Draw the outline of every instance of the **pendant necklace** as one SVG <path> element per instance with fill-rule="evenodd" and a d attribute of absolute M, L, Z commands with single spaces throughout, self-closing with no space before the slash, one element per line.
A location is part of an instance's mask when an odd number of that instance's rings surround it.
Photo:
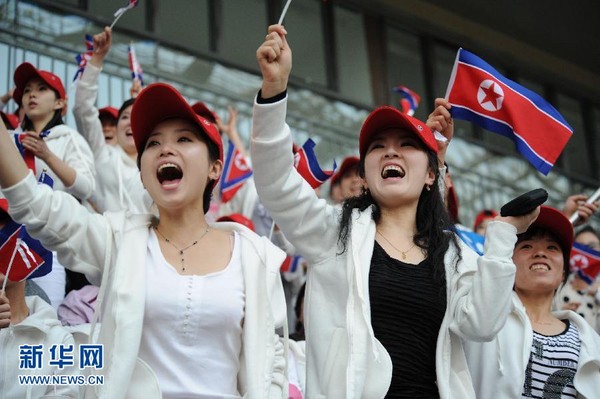
<path fill-rule="evenodd" d="M 178 251 L 181 258 L 181 263 L 182 271 L 186 271 L 185 270 L 184 252 L 188 249 L 194 246 L 203 238 L 207 235 L 210 230 L 210 227 L 207 227 L 203 234 L 201 236 L 198 240 L 196 240 L 187 246 L 183 248 L 180 248 L 176 245 L 163 234 L 158 228 L 158 226 L 153 227 L 160 235 L 165 241 L 167 243 L 174 247 Z"/>
<path fill-rule="evenodd" d="M 377 230 L 377 234 L 378 234 L 391 246 L 397 251 L 401 253 L 403 261 L 404 260 L 406 259 L 406 254 L 412 250 L 415 246 L 416 244 L 413 242 L 412 246 L 408 249 L 405 251 L 403 251 L 399 249 L 388 240 L 381 232 Z"/>

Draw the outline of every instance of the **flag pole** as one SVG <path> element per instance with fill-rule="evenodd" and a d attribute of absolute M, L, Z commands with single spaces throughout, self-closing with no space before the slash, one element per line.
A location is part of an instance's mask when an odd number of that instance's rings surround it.
<path fill-rule="evenodd" d="M 110 26 L 111 31 L 112 29 L 117 22 L 121 17 L 121 16 L 125 14 L 125 12 L 121 12 L 123 13 L 119 13 L 119 15 L 117 15 L 115 19 Z"/>
<path fill-rule="evenodd" d="M 288 9 L 292 0 L 287 0 L 287 2 L 284 7 L 281 15 L 279 19 L 278 24 L 281 25 L 284 19 Z"/>
<path fill-rule="evenodd" d="M 600 199 L 600 187 L 587 199 L 586 203 L 591 203 L 595 202 L 599 197 Z M 577 211 L 575 211 L 571 216 L 569 219 L 572 224 L 573 224 L 579 219 L 579 215 Z"/>
<path fill-rule="evenodd" d="M 4 281 L 3 283 L 1 292 L 5 294 L 5 290 L 9 277 L 8 277 L 11 270 L 16 253 L 19 247 L 21 242 L 20 238 L 17 238 L 16 241 L 15 249 L 14 249 L 6 272 Z"/>

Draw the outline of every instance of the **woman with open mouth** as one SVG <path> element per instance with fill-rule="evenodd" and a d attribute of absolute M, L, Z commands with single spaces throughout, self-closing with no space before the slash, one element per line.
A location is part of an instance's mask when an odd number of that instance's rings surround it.
<path fill-rule="evenodd" d="M 391 107 L 379 107 L 366 118 L 359 136 L 359 173 L 366 185 L 361 195 L 347 200 L 340 210 L 319 199 L 294 169 L 292 156 L 287 150 L 292 144 L 290 129 L 285 123 L 288 80 L 292 65 L 286 30 L 280 25 L 272 25 L 256 54 L 264 79 L 254 107 L 251 149 L 256 186 L 262 201 L 287 238 L 306 259 L 309 266 L 305 301 L 306 357 L 306 396 L 313 398 L 447 398 L 464 399 L 475 398 L 461 339 L 491 340 L 504 323 L 510 303 L 515 267 L 511 258 L 518 232 L 524 232 L 537 214 L 503 218 L 490 223 L 485 256 L 479 257 L 449 232 L 451 225 L 440 191 L 439 166 L 443 165 L 445 151 L 454 131 L 447 102 L 441 98 L 426 124 Z M 446 139 L 438 143 L 429 126 L 443 133 Z"/>
<path fill-rule="evenodd" d="M 87 386 L 90 397 L 111 398 L 282 398 L 287 390 L 283 341 L 274 330 L 286 326 L 285 302 L 279 271 L 286 254 L 238 223 L 208 224 L 205 215 L 209 208 L 211 193 L 221 174 L 223 151 L 219 132 L 213 124 L 196 114 L 177 90 L 166 84 L 156 83 L 143 90 L 134 103 L 131 114 L 131 127 L 137 150 L 141 178 L 158 211 L 158 216 L 128 212 L 92 214 L 71 197 L 37 184 L 10 140 L 4 125 L 0 125 L 0 186 L 9 203 L 9 214 L 48 248 L 58 251 L 65 265 L 73 270 L 85 273 L 89 280 L 101 287 L 97 307 L 103 309 L 99 343 L 104 345 L 104 369 L 92 371 L 104 375 L 104 386 Z"/>

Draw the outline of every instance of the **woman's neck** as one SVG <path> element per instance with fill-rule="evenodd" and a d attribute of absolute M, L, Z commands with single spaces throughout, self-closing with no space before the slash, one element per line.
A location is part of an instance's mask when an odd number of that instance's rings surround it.
<path fill-rule="evenodd" d="M 529 317 L 532 322 L 542 323 L 541 324 L 550 322 L 556 319 L 552 312 L 553 293 L 547 294 L 534 294 L 519 292 L 517 289 L 517 293 L 526 310 Z"/>
<path fill-rule="evenodd" d="M 182 242 L 185 241 L 191 237 L 196 237 L 208 228 L 208 223 L 203 212 L 202 208 L 198 209 L 195 208 L 182 211 L 167 211 L 163 209 L 159 209 L 160 218 L 157 226 L 163 234 L 170 239 Z"/>
<path fill-rule="evenodd" d="M 53 114 L 49 116 L 45 117 L 34 120 L 31 120 L 34 130 L 38 134 L 42 132 L 43 130 L 53 118 Z"/>
<path fill-rule="evenodd" d="M 413 237 L 417 233 L 416 216 L 416 212 L 414 208 L 410 207 L 404 207 L 406 208 L 385 209 L 381 209 L 381 216 L 376 228 L 385 234 L 386 232 L 390 235 L 400 235 Z"/>

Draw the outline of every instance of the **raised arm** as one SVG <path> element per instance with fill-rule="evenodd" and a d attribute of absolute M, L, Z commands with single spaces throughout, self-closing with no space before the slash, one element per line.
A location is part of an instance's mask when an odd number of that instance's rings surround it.
<path fill-rule="evenodd" d="M 73 112 L 78 130 L 88 143 L 92 150 L 95 159 L 101 158 L 107 150 L 101 123 L 99 119 L 99 114 L 96 104 L 98 88 L 98 80 L 103 64 L 104 60 L 110 49 L 112 44 L 112 33 L 110 28 L 106 27 L 104 31 L 94 36 L 94 48 L 92 56 L 85 69 L 84 72 L 76 86 L 75 101 Z"/>
<path fill-rule="evenodd" d="M 0 119 L 0 187 L 4 196 L 8 199 L 10 216 L 18 223 L 26 225 L 28 232 L 48 249 L 57 251 L 61 263 L 72 270 L 85 273 L 90 281 L 99 285 L 101 270 L 105 263 L 107 243 L 107 223 L 102 216 L 89 213 L 73 196 L 63 192 L 55 191 L 43 184 L 39 184 L 29 170 L 10 137 L 3 122 Z"/>
<path fill-rule="evenodd" d="M 503 326 L 510 312 L 516 267 L 512 260 L 513 253 L 518 234 L 525 232 L 536 219 L 539 214 L 539 207 L 529 214 L 517 217 L 497 217 L 487 226 L 484 252 L 484 256 L 478 256 L 463 245 L 463 261 L 459 266 L 458 272 L 451 276 L 453 287 L 448 305 L 453 313 L 451 328 L 454 332 L 463 338 L 475 341 L 491 341 Z"/>
<path fill-rule="evenodd" d="M 337 212 L 322 199 L 319 199 L 308 183 L 301 177 L 293 166 L 292 141 L 290 130 L 285 122 L 286 110 L 286 92 L 291 66 L 292 54 L 285 37 L 287 33 L 282 25 L 272 25 L 263 43 L 257 51 L 257 57 L 263 77 L 262 87 L 254 105 L 251 147 L 251 155 L 256 186 L 261 201 L 287 238 L 306 258 L 314 264 L 316 260 L 329 255 L 329 250 L 335 251 L 337 238 Z"/>

